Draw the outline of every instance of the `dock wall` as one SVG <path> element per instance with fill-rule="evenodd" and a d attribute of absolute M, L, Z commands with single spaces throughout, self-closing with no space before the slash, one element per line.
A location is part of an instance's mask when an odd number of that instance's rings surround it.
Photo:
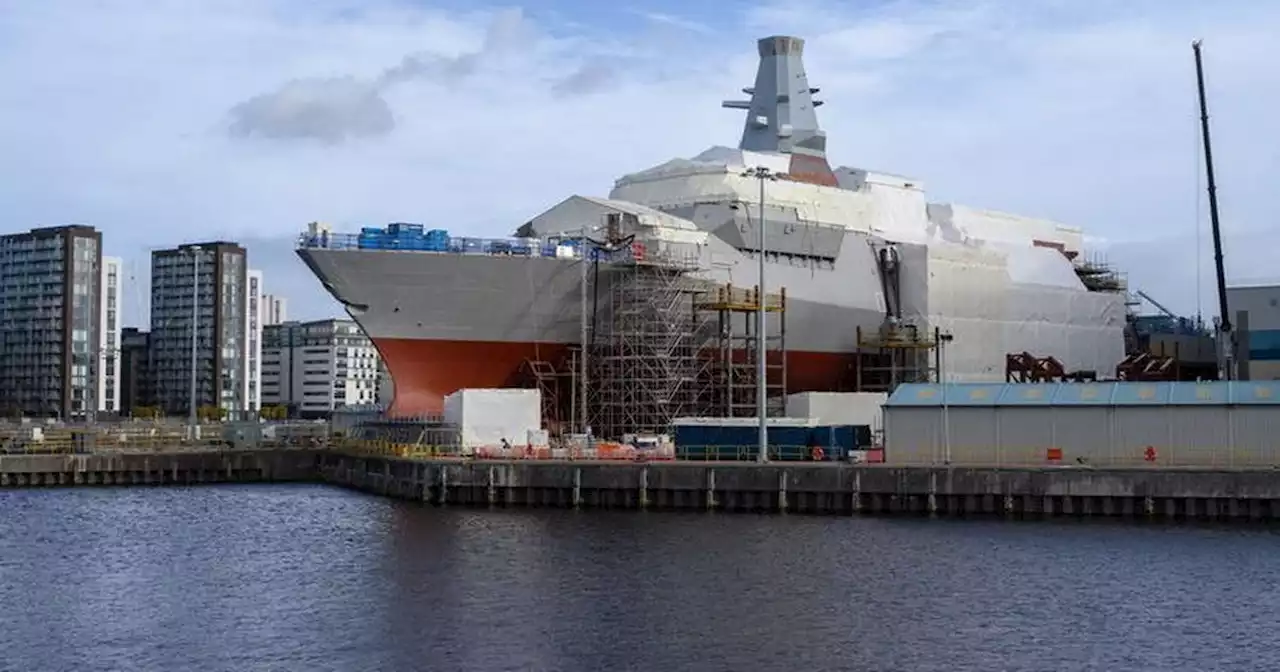
<path fill-rule="evenodd" d="M 75 455 L 71 454 L 21 455 L 0 455 L 0 488 L 84 485 L 164 485 L 241 482 L 282 482 L 315 481 L 318 475 L 319 452 L 309 450 L 216 451 L 185 451 Z"/>
<path fill-rule="evenodd" d="M 0 488 L 94 485 L 155 485 L 242 482 L 324 482 L 380 495 L 444 506 L 589 508 L 834 514 L 991 515 L 1015 517 L 1106 516 L 1182 519 L 1280 520 L 1280 470 L 1062 467 L 1054 468 L 898 467 L 884 465 L 705 463 L 664 462 L 646 463 L 426 460 L 295 449 L 289 450 L 184 452 L 99 455 L 0 455 Z"/>
<path fill-rule="evenodd" d="M 387 496 L 423 501 L 438 505 L 748 511 L 829 514 L 874 514 L 1044 516 L 1117 516 L 1198 519 L 1280 519 L 1280 471 L 1149 468 L 1024 468 L 1018 469 L 874 466 L 833 464 L 760 465 L 741 463 L 692 463 L 608 464 L 514 461 L 471 462 L 406 460 L 394 458 L 326 455 L 321 458 L 320 476 L 328 482 Z"/>

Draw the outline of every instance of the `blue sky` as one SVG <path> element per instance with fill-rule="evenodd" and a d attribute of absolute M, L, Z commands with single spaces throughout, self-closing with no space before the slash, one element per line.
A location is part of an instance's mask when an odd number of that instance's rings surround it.
<path fill-rule="evenodd" d="M 141 321 L 149 249 L 217 237 L 244 239 L 269 288 L 289 296 L 295 316 L 314 317 L 338 311 L 289 251 L 291 236 L 316 218 L 351 228 L 390 221 L 423 221 L 473 235 L 502 235 L 571 193 L 605 195 L 617 175 L 737 140 L 741 118 L 718 104 L 752 82 L 755 38 L 779 32 L 805 37 L 809 75 L 828 103 L 820 111 L 833 163 L 907 174 L 926 184 L 932 198 L 1044 217 L 1083 227 L 1096 239 L 1095 250 L 1128 270 L 1133 284 L 1182 312 L 1213 304 L 1190 40 L 1205 38 L 1229 275 L 1238 279 L 1280 278 L 1269 248 L 1280 210 L 1270 190 L 1280 162 L 1277 125 L 1280 4 L 1258 0 L 1207 3 L 1184 0 L 886 0 L 878 2 L 559 2 L 544 0 L 517 5 L 385 0 L 99 0 L 0 0 L 0 198 L 8 230 L 71 222 L 94 224 L 106 233 L 108 251 L 127 258 L 139 282 L 128 301 L 130 322 Z"/>

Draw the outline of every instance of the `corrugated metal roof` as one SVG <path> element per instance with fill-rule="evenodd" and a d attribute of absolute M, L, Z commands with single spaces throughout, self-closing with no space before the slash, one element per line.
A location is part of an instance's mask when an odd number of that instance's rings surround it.
<path fill-rule="evenodd" d="M 1057 390 L 1054 396 L 1054 404 L 1067 406 L 1076 405 L 1094 406 L 1099 405 L 1110 405 L 1115 389 L 1114 384 L 1104 383 L 1078 383 L 1076 384 L 1054 384 Z"/>
<path fill-rule="evenodd" d="M 1172 388 L 1176 383 L 1158 382 L 1133 382 L 1129 383 L 1111 383 L 1113 390 L 1109 405 L 1118 406 L 1162 406 L 1170 404 Z"/>
<path fill-rule="evenodd" d="M 1280 405 L 1280 381 L 1242 381 L 1232 383 L 1232 403 L 1243 405 Z"/>
<path fill-rule="evenodd" d="M 1280 381 L 1239 381 L 1235 382 L 1115 382 L 1093 383 L 955 383 L 947 385 L 929 384 L 902 384 L 890 397 L 885 405 L 889 407 L 935 407 L 945 405 L 961 407 L 1030 406 L 1117 406 L 1254 405 L 1280 405 Z"/>

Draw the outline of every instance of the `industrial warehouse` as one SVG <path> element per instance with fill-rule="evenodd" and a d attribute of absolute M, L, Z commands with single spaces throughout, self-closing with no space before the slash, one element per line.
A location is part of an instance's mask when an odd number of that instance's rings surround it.
<path fill-rule="evenodd" d="M 1280 382 L 1216 382 L 1002 384 L 908 384 L 899 387 L 884 406 L 885 462 L 902 465 L 949 464 L 962 465 L 1049 465 L 1251 467 L 1275 465 L 1280 454 L 1275 439 L 1280 429 Z"/>

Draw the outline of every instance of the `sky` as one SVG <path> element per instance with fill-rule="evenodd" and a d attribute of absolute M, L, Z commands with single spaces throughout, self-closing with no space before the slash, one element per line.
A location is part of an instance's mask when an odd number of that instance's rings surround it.
<path fill-rule="evenodd" d="M 923 183 L 932 199 L 1043 217 L 1086 229 L 1093 254 L 1121 267 L 1132 284 L 1180 313 L 1216 313 L 1191 40 L 1203 37 L 1227 273 L 1232 282 L 1280 281 L 1280 269 L 1269 246 L 1280 209 L 1268 190 L 1280 165 L 1280 105 L 1279 4 L 1265 0 L 964 0 L 596 2 L 540 0 L 517 5 L 409 0 L 0 0 L 0 207 L 8 232 L 73 222 L 102 229 L 106 252 L 126 259 L 125 324 L 145 324 L 149 251 L 186 242 L 239 239 L 271 291 L 289 299 L 291 318 L 320 318 L 341 312 L 292 252 L 293 238 L 315 219 L 345 230 L 392 221 L 417 221 L 465 235 L 501 236 L 571 194 L 607 195 L 615 177 L 717 145 L 737 144 L 742 113 L 719 108 L 754 80 L 756 38 L 778 33 L 806 38 L 806 71 L 827 104 L 818 110 L 832 163 L 908 175 Z"/>

